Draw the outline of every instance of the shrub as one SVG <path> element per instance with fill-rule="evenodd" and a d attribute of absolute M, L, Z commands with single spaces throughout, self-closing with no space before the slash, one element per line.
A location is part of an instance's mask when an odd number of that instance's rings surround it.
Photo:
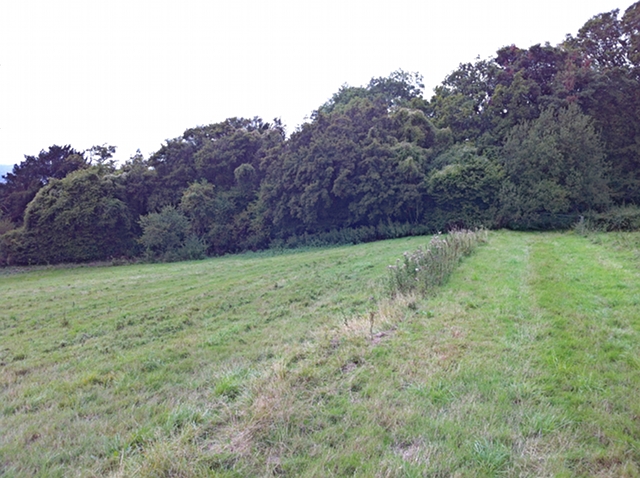
<path fill-rule="evenodd" d="M 0 237 L 0 266 L 27 265 L 39 262 L 37 254 L 37 249 L 36 244 L 32 237 L 26 232 L 24 226 L 7 232 Z"/>
<path fill-rule="evenodd" d="M 442 227 L 450 224 L 458 224 L 462 227 L 467 228 L 477 227 L 481 225 L 492 226 L 497 215 L 499 194 L 504 178 L 504 171 L 498 163 L 478 154 L 474 148 L 459 145 L 451 148 L 437 158 L 434 163 L 442 166 L 432 171 L 427 181 L 429 194 L 433 197 L 436 206 L 429 216 L 430 222 L 438 222 Z"/>
<path fill-rule="evenodd" d="M 206 257 L 207 244 L 203 239 L 193 235 L 188 235 L 184 242 L 178 249 L 171 251 L 165 255 L 165 260 L 169 262 L 177 261 L 196 260 L 200 260 Z"/>
<path fill-rule="evenodd" d="M 140 223 L 143 233 L 140 242 L 145 248 L 145 255 L 148 260 L 173 261 L 201 259 L 205 257 L 206 245 L 204 241 L 191 233 L 191 227 L 189 219 L 183 213 L 172 206 L 166 206 L 158 213 L 152 213 L 141 217 Z"/>
<path fill-rule="evenodd" d="M 350 244 L 357 244 L 402 237 L 424 235 L 431 233 L 436 229 L 430 224 L 416 224 L 392 222 L 381 222 L 376 226 L 367 226 L 336 228 L 324 232 L 293 234 L 283 237 L 277 237 L 270 242 L 269 247 L 274 249 L 306 247 L 319 247 Z"/>
<path fill-rule="evenodd" d="M 0 236 L 16 228 L 16 227 L 13 222 L 8 219 L 8 218 L 3 216 L 1 210 L 0 213 Z"/>
<path fill-rule="evenodd" d="M 581 234 L 585 234 L 596 231 L 604 232 L 619 231 L 635 231 L 640 230 L 640 207 L 633 205 L 627 205 L 612 208 L 604 212 L 599 213 L 595 212 L 591 212 L 581 216 L 574 226 L 574 230 Z"/>

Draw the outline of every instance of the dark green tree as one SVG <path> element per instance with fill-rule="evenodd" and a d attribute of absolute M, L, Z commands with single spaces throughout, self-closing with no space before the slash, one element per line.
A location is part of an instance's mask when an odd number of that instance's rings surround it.
<path fill-rule="evenodd" d="M 397 70 L 386 77 L 372 78 L 367 87 L 352 87 L 345 84 L 324 104 L 312 114 L 312 120 L 320 113 L 327 114 L 341 111 L 347 107 L 352 100 L 366 98 L 373 102 L 383 103 L 388 108 L 406 106 L 411 106 L 415 108 L 417 104 L 422 104 L 418 100 L 422 98 L 422 92 L 424 87 L 420 73 L 413 73 Z"/>
<path fill-rule="evenodd" d="M 205 237 L 220 214 L 220 205 L 216 197 L 214 186 L 205 180 L 192 183 L 183 193 L 179 208 L 190 220 L 191 231 L 199 237 Z"/>
<path fill-rule="evenodd" d="M 536 119 L 543 108 L 551 106 L 567 106 L 567 98 L 573 94 L 574 85 L 562 81 L 564 69 L 572 67 L 571 60 L 564 49 L 547 44 L 533 46 L 525 50 L 514 45 L 499 49 L 494 58 L 461 65 L 457 70 L 447 77 L 441 86 L 437 87 L 430 103 L 431 114 L 437 126 L 450 128 L 456 141 L 470 141 L 480 148 L 480 153 L 501 147 L 510 128 L 522 121 Z"/>
<path fill-rule="evenodd" d="M 78 262 L 107 259 L 113 257 L 129 256 L 135 252 L 135 244 L 133 230 L 133 218 L 123 199 L 123 192 L 114 175 L 101 175 L 95 167 L 85 170 L 77 171 L 60 180 L 52 179 L 38 192 L 27 208 L 23 227 L 2 236 L 2 255 L 6 263 L 18 264 L 41 263 Z"/>
<path fill-rule="evenodd" d="M 603 210 L 611 203 L 607 183 L 607 172 L 602 144 L 590 118 L 582 113 L 576 104 L 562 109 L 548 108 L 535 120 L 525 122 L 513 128 L 508 135 L 506 143 L 502 151 L 506 179 L 502 194 L 504 222 L 515 227 L 534 228 L 567 226 L 580 214 L 590 210 Z"/>
<path fill-rule="evenodd" d="M 393 74 L 389 81 L 374 78 L 366 88 L 345 90 L 344 86 L 331 100 L 317 111 L 312 121 L 303 125 L 287 142 L 279 155 L 271 161 L 267 176 L 263 182 L 261 198 L 265 216 L 272 224 L 276 236 L 315 234 L 348 228 L 368 227 L 391 223 L 416 224 L 421 222 L 428 208 L 425 177 L 429 167 L 429 162 L 450 140 L 449 135 L 435 128 L 422 110 L 413 107 L 420 88 L 386 88 L 399 84 Z"/>
<path fill-rule="evenodd" d="M 636 78 L 640 75 L 638 68 L 640 68 L 640 2 L 636 2 L 629 7 L 628 7 L 623 16 L 622 21 L 622 30 L 626 36 L 627 46 L 627 51 L 628 59 L 635 68 Z"/>
<path fill-rule="evenodd" d="M 606 158 L 612 168 L 610 185 L 613 198 L 617 203 L 638 203 L 640 199 L 640 122 L 637 115 L 640 110 L 640 72 L 635 52 L 638 42 L 638 25 L 640 25 L 640 1 L 627 9 L 621 20 L 618 10 L 596 15 L 581 28 L 576 37 L 568 37 L 565 46 L 582 60 L 581 68 L 577 72 L 577 77 L 580 88 L 577 98 L 584 112 L 593 117 L 597 128 L 601 134 L 604 145 Z"/>
<path fill-rule="evenodd" d="M 619 17 L 619 9 L 599 14 L 588 20 L 575 37 L 568 36 L 565 45 L 570 48 L 582 51 L 584 59 L 588 61 L 590 66 L 598 70 L 605 70 L 626 67 L 629 63 L 629 44 L 624 32 L 622 23 Z"/>
<path fill-rule="evenodd" d="M 482 142 L 481 138 L 490 133 L 491 122 L 487 113 L 497 82 L 498 66 L 492 60 L 479 60 L 475 63 L 461 64 L 456 70 L 446 77 L 442 84 L 436 87 L 429 106 L 431 116 L 435 125 L 440 128 L 449 128 L 452 132 L 455 142 L 465 141 Z M 493 143 L 492 139 L 485 142 Z"/>
<path fill-rule="evenodd" d="M 284 127 L 278 119 L 268 123 L 257 117 L 252 119 L 231 118 L 220 123 L 188 129 L 181 137 L 169 141 L 148 160 L 148 165 L 155 176 L 153 190 L 147 198 L 146 207 L 149 212 L 158 211 L 167 205 L 179 206 L 193 220 L 196 231 L 207 242 L 210 253 L 219 254 L 257 247 L 264 242 L 264 233 L 260 232 L 260 241 L 254 237 L 252 222 L 261 223 L 260 230 L 264 230 L 265 222 L 255 216 L 260 208 L 257 204 L 260 186 L 271 158 L 277 157 L 285 139 Z M 206 194 L 212 202 L 211 216 L 205 222 L 198 209 L 189 199 L 204 198 L 200 194 L 205 186 L 202 180 L 214 191 Z"/>
<path fill-rule="evenodd" d="M 429 192 L 434 199 L 436 207 L 434 212 L 432 222 L 440 231 L 454 226 L 467 228 L 480 226 L 489 227 L 495 226 L 499 207 L 499 195 L 504 179 L 504 172 L 500 164 L 478 154 L 476 148 L 467 145 L 459 144 L 451 148 L 434 160 L 437 168 L 432 171 L 428 179 Z"/>
<path fill-rule="evenodd" d="M 128 161 L 121 165 L 118 171 L 117 181 L 124 189 L 124 197 L 127 204 L 134 217 L 138 218 L 151 212 L 150 200 L 154 195 L 158 196 L 162 195 L 157 192 L 159 181 L 157 171 L 151 167 L 149 163 L 138 150 Z"/>
<path fill-rule="evenodd" d="M 116 162 L 113 158 L 117 148 L 111 145 L 105 144 L 101 145 L 94 145 L 83 153 L 88 156 L 90 164 L 100 168 L 103 173 L 115 172 L 116 168 Z"/>
<path fill-rule="evenodd" d="M 14 166 L 12 171 L 4 176 L 5 182 L 0 184 L 0 207 L 5 217 L 17 225 L 22 224 L 25 210 L 27 206 L 41 188 L 48 184 L 51 179 L 61 179 L 67 176 L 71 172 L 88 167 L 88 163 L 83 155 L 68 145 L 63 147 L 55 145 L 46 150 L 41 150 L 38 156 L 25 156 L 25 160 Z"/>

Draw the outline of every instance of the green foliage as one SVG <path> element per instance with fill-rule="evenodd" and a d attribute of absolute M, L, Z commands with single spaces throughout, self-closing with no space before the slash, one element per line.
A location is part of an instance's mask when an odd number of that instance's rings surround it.
<path fill-rule="evenodd" d="M 504 168 L 507 178 L 502 194 L 503 213 L 505 223 L 517 227 L 542 227 L 546 215 L 578 214 L 591 209 L 604 210 L 610 202 L 606 178 L 607 170 L 604 161 L 602 145 L 589 117 L 581 113 L 576 105 L 558 110 L 546 109 L 537 120 L 526 122 L 513 128 L 502 151 Z"/>
<path fill-rule="evenodd" d="M 637 203 L 640 199 L 640 125 L 637 120 L 637 112 L 640 107 L 638 64 L 634 62 L 633 45 L 638 33 L 634 34 L 634 9 L 637 15 L 637 3 L 628 9 L 622 19 L 618 18 L 618 10 L 596 15 L 583 26 L 576 37 L 568 37 L 565 46 L 572 54 L 582 56 L 583 64 L 566 78 L 580 87 L 580 93 L 577 97 L 583 110 L 592 117 L 604 143 L 607 161 L 612 166 L 610 184 L 613 199 L 618 204 L 633 202 Z"/>
<path fill-rule="evenodd" d="M 283 239 L 293 235 L 322 233 L 332 230 L 352 229 L 383 223 L 420 223 L 426 214 L 427 196 L 425 180 L 430 159 L 449 143 L 448 136 L 439 132 L 421 110 L 407 107 L 390 108 L 384 103 L 364 93 L 362 97 L 353 96 L 345 106 L 320 110 L 313 120 L 291 136 L 280 155 L 271 160 L 261 192 L 261 197 L 267 218 L 272 222 L 276 237 Z"/>
<path fill-rule="evenodd" d="M 469 141 L 478 146 L 480 153 L 490 152 L 491 157 L 503 146 L 516 125 L 536 120 L 545 109 L 560 109 L 576 103 L 583 112 L 591 117 L 603 143 L 602 150 L 611 169 L 608 178 L 612 199 L 618 204 L 640 202 L 640 124 L 637 120 L 637 112 L 640 108 L 640 78 L 633 45 L 640 45 L 638 6 L 637 2 L 619 19 L 617 10 L 595 16 L 584 25 L 575 38 L 570 36 L 561 46 L 537 45 L 522 50 L 514 45 L 500 49 L 494 58 L 461 65 L 437 87 L 429 105 L 434 124 L 442 128 L 450 128 L 456 142 Z"/>
<path fill-rule="evenodd" d="M 352 101 L 365 98 L 373 102 L 382 104 L 388 108 L 415 105 L 414 100 L 421 98 L 423 89 L 422 76 L 418 73 L 411 73 L 401 70 L 397 70 L 386 77 L 372 78 L 367 87 L 352 87 L 344 85 L 324 104 L 312 115 L 315 120 L 319 114 L 329 114 L 335 112 L 344 112 Z"/>
<path fill-rule="evenodd" d="M 0 213 L 0 236 L 11 230 L 15 229 L 15 225 L 14 224 L 9 218 L 5 217 L 1 210 Z"/>
<path fill-rule="evenodd" d="M 40 189 L 49 183 L 50 179 L 62 179 L 70 173 L 79 169 L 87 168 L 88 164 L 83 155 L 68 145 L 62 147 L 55 145 L 46 150 L 41 150 L 38 156 L 25 156 L 25 160 L 14 166 L 12 171 L 4 176 L 6 182 L 0 183 L 0 210 L 6 218 L 18 225 L 22 224 L 24 213 L 28 205 Z"/>
<path fill-rule="evenodd" d="M 286 248 L 313 247 L 320 247 L 349 244 L 357 244 L 389 239 L 411 236 L 420 236 L 433 232 L 433 227 L 429 225 L 387 222 L 389 223 L 380 223 L 376 226 L 363 226 L 352 228 L 332 229 L 326 232 L 312 233 L 305 233 L 298 235 L 293 235 L 289 236 L 285 239 L 275 239 L 270 242 L 269 247 L 277 249 Z"/>
<path fill-rule="evenodd" d="M 89 161 L 92 165 L 99 166 L 104 171 L 108 171 L 112 172 L 116 170 L 115 162 L 112 158 L 115 153 L 117 148 L 111 145 L 104 144 L 102 145 L 94 145 L 85 152 L 89 157 Z"/>
<path fill-rule="evenodd" d="M 622 27 L 627 39 L 628 44 L 628 57 L 631 63 L 637 68 L 640 64 L 640 2 L 636 2 L 627 8 L 622 19 Z"/>
<path fill-rule="evenodd" d="M 636 231 L 640 230 L 640 207 L 633 205 L 613 207 L 604 212 L 588 212 L 584 214 L 574 226 L 574 230 L 581 234 L 587 234 L 591 232 L 631 231 Z"/>
<path fill-rule="evenodd" d="M 241 185 L 238 189 L 226 191 L 217 189 L 205 180 L 191 184 L 184 192 L 178 208 L 189 218 L 192 233 L 205 243 L 209 254 L 222 254 L 265 247 L 268 239 L 268 226 L 261 221 L 260 202 L 252 201 L 245 206 L 240 204 L 245 202 L 246 197 L 242 196 L 242 190 L 249 187 L 245 181 L 250 181 L 255 172 L 249 164 L 238 167 Z"/>
<path fill-rule="evenodd" d="M 150 213 L 140 218 L 140 223 L 143 233 L 139 240 L 145 249 L 145 256 L 150 260 L 157 260 L 169 262 L 183 260 L 203 259 L 206 251 L 206 244 L 199 238 L 192 233 L 189 218 L 173 206 L 166 206 L 158 213 Z"/>
<path fill-rule="evenodd" d="M 265 246 L 269 235 L 267 222 L 256 214 L 264 209 L 257 203 L 258 193 L 265 174 L 269 158 L 277 156 L 284 140 L 284 130 L 279 120 L 269 124 L 259 119 L 230 118 L 220 123 L 189 129 L 179 138 L 171 140 L 149 159 L 148 163 L 155 175 L 155 183 L 147 201 L 148 210 L 158 210 L 167 205 L 177 205 L 190 218 L 193 232 L 204 241 L 210 254 L 221 254 Z"/>
<path fill-rule="evenodd" d="M 499 192 L 502 186 L 504 178 L 504 173 L 500 164 L 485 157 L 478 155 L 476 149 L 467 146 L 457 145 L 447 151 L 434 160 L 434 164 L 438 164 L 438 169 L 433 170 L 428 179 L 429 192 L 434 199 L 437 207 L 432 216 L 431 223 L 439 223 L 437 228 L 443 228 L 449 225 L 468 228 L 481 226 L 492 227 L 495 223 L 498 207 Z"/>
<path fill-rule="evenodd" d="M 242 190 L 247 191 L 255 190 L 256 185 L 256 181 L 257 175 L 255 167 L 248 163 L 243 163 L 234 170 L 234 175 L 237 184 Z"/>
<path fill-rule="evenodd" d="M 192 183 L 203 179 L 212 184 L 221 191 L 231 191 L 242 186 L 239 196 L 246 199 L 237 205 L 241 209 L 254 198 L 261 178 L 261 162 L 268 151 L 278 148 L 284 139 L 284 130 L 279 120 L 267 123 L 256 117 L 252 119 L 238 118 L 231 118 L 220 123 L 188 129 L 182 136 L 168 141 L 149 160 L 149 164 L 156 171 L 158 184 L 149 200 L 151 207 L 158 208 L 170 204 L 178 204 L 183 191 Z M 241 165 L 251 166 L 256 174 L 251 178 L 245 175 L 241 177 L 242 184 L 238 184 L 235 173 Z"/>
<path fill-rule="evenodd" d="M 220 208 L 219 201 L 216 201 L 215 189 L 213 185 L 204 180 L 192 183 L 184 192 L 181 199 L 179 209 L 190 219 L 190 226 L 193 233 L 201 237 L 208 233 L 211 228 L 213 222 L 220 213 Z"/>
<path fill-rule="evenodd" d="M 397 260 L 396 264 L 389 266 L 389 276 L 387 286 L 392 295 L 401 294 L 406 294 L 416 291 L 424 295 L 432 293 L 434 288 L 444 284 L 460 260 L 465 256 L 471 253 L 479 243 L 487 242 L 488 233 L 484 228 L 473 230 L 452 230 L 445 236 L 438 234 L 433 237 L 425 249 L 419 248 L 412 252 L 405 252 L 402 260 Z"/>
<path fill-rule="evenodd" d="M 619 11 L 617 9 L 610 12 L 598 14 L 586 22 L 580 29 L 576 37 L 568 36 L 566 44 L 571 47 L 582 51 L 587 59 L 598 69 L 607 69 L 625 67 L 628 63 L 628 42 L 624 35 L 622 23 L 618 17 Z"/>
<path fill-rule="evenodd" d="M 168 262 L 190 260 L 201 260 L 206 257 L 207 245 L 205 241 L 201 238 L 192 234 L 186 237 L 183 244 L 176 250 L 165 253 L 164 260 Z"/>
<path fill-rule="evenodd" d="M 117 172 L 116 182 L 122 187 L 124 200 L 135 219 L 150 212 L 150 198 L 154 195 L 154 191 L 159 187 L 157 173 L 139 151 L 127 161 L 121 165 Z M 134 227 L 137 235 L 140 231 L 137 222 Z"/>
<path fill-rule="evenodd" d="M 555 104 L 562 104 L 568 93 L 561 89 L 561 83 L 558 79 L 566 60 L 567 53 L 556 47 L 535 45 L 525 51 L 514 46 L 501 48 L 492 60 L 479 60 L 475 63 L 464 64 L 446 78 L 442 85 L 436 88 L 430 104 L 436 126 L 451 128 L 456 142 L 471 141 L 480 147 L 481 152 L 498 147 L 503 143 L 505 135 L 509 129 L 520 122 L 537 118 L 542 108 Z"/>
<path fill-rule="evenodd" d="M 2 238 L 3 259 L 9 264 L 81 262 L 131 255 L 134 251 L 134 245 L 131 214 L 122 199 L 122 192 L 113 175 L 102 176 L 94 168 L 75 172 L 61 180 L 53 179 L 40 190 L 25 212 L 24 228 L 9 233 Z"/>
<path fill-rule="evenodd" d="M 15 265 L 29 265 L 37 262 L 37 244 L 33 237 L 29 236 L 25 233 L 24 226 L 6 231 L 0 238 L 0 266 Z"/>
<path fill-rule="evenodd" d="M 583 110 L 592 117 L 604 143 L 606 158 L 611 167 L 610 184 L 612 198 L 618 204 L 640 201 L 640 125 L 637 120 L 637 112 L 640 108 L 638 64 L 634 51 L 638 44 L 639 3 L 629 6 L 621 20 L 617 10 L 596 15 L 583 26 L 575 37 L 569 36 L 564 45 L 572 56 L 582 57 L 582 64 L 565 74 L 565 80 L 580 88 L 576 95 Z"/>
<path fill-rule="evenodd" d="M 496 81 L 497 67 L 492 61 L 479 61 L 474 64 L 462 64 L 439 85 L 435 89 L 429 105 L 435 125 L 441 128 L 448 128 L 452 131 L 453 137 L 457 142 L 472 140 L 478 142 L 487 134 L 490 126 L 487 115 Z"/>
<path fill-rule="evenodd" d="M 124 242 L 143 235 L 140 219 L 172 205 L 190 221 L 190 257 L 199 256 L 202 245 L 210 255 L 298 244 L 354 243 L 404 235 L 408 231 L 430 231 L 475 226 L 551 229 L 568 228 L 589 210 L 602 216 L 610 205 L 640 204 L 640 68 L 639 64 L 640 8 L 636 2 L 620 17 L 618 10 L 593 16 L 577 33 L 558 45 L 540 44 L 523 49 L 513 45 L 500 48 L 492 58 L 461 65 L 444 79 L 428 103 L 424 98 L 421 75 L 398 70 L 358 88 L 345 85 L 311 115 L 311 119 L 286 139 L 284 127 L 278 119 L 268 123 L 259 118 L 230 118 L 219 123 L 191 128 L 165 144 L 146 161 L 139 153 L 118 169 L 112 158 L 115 146 L 95 146 L 80 154 L 68 147 L 54 146 L 17 166 L 0 187 L 1 234 L 20 226 L 27 206 L 52 177 L 60 179 L 75 170 L 91 167 L 101 177 L 111 177 L 115 190 L 105 194 L 117 200 L 107 207 L 121 208 L 116 217 L 128 216 Z M 5 240 L 3 258 L 26 262 L 59 261 L 48 251 L 41 257 L 37 243 L 46 236 L 44 223 L 36 232 L 33 225 L 11 235 Z M 147 249 L 148 256 L 164 260 L 181 256 L 159 250 Z M 75 261 L 100 256 L 87 245 Z M 615 210 L 610 221 L 619 222 Z M 69 233 L 72 239 L 90 243 Z M 84 215 L 78 208 L 71 215 Z"/>

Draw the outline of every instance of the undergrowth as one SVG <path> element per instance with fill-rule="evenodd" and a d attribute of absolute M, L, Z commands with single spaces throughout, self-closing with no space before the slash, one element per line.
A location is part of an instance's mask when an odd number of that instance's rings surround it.
<path fill-rule="evenodd" d="M 580 235 L 585 235 L 602 232 L 609 232 L 636 231 L 640 230 L 640 207 L 633 205 L 624 205 L 612 208 L 603 213 L 591 212 L 581 216 L 577 222 L 573 225 L 573 230 Z"/>

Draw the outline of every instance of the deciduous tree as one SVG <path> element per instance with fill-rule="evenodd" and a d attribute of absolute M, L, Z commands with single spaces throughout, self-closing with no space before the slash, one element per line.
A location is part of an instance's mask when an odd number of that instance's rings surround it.
<path fill-rule="evenodd" d="M 508 135 L 503 151 L 503 164 L 507 177 L 502 197 L 506 223 L 520 227 L 544 227 L 547 221 L 552 226 L 554 216 L 560 219 L 562 215 L 576 215 L 591 209 L 601 210 L 607 207 L 610 202 L 607 180 L 607 171 L 602 144 L 590 118 L 582 113 L 576 104 L 562 109 L 547 108 L 537 120 L 527 121 L 514 127 Z M 559 219 L 558 226 L 564 222 Z"/>
<path fill-rule="evenodd" d="M 82 154 L 69 146 L 59 146 L 55 145 L 46 150 L 41 150 L 38 156 L 25 156 L 24 161 L 14 166 L 13 170 L 4 176 L 5 182 L 0 184 L 0 208 L 5 216 L 15 224 L 21 224 L 27 206 L 41 188 L 48 184 L 51 179 L 61 179 L 67 176 L 71 172 L 88 167 L 88 163 Z"/>

